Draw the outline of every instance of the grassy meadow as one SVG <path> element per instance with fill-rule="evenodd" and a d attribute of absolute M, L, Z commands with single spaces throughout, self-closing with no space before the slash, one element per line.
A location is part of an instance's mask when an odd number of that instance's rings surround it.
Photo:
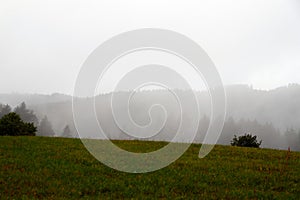
<path fill-rule="evenodd" d="M 203 159 L 198 159 L 199 144 L 192 145 L 186 153 L 178 160 L 167 167 L 158 171 L 144 174 L 129 174 L 113 170 L 102 164 L 89 154 L 79 139 L 36 137 L 0 137 L 0 199 L 96 199 L 300 199 L 300 153 L 266 149 L 257 149 L 226 146 L 216 146 L 210 154 Z M 148 152 L 157 149 L 167 144 L 163 142 L 114 141 L 119 147 L 135 152 Z"/>

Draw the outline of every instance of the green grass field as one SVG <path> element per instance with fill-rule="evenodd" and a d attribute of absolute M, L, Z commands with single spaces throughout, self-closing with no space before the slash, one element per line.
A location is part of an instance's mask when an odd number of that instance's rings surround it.
<path fill-rule="evenodd" d="M 158 171 L 144 174 L 130 174 L 116 171 L 107 167 L 92 157 L 84 147 L 79 139 L 75 139 L 32 137 L 0 137 L 0 199 L 76 199 L 80 198 L 87 199 L 151 199 L 155 198 L 170 199 L 300 199 L 300 153 L 265 149 L 256 149 L 225 146 L 216 146 L 210 154 L 202 160 L 198 158 L 199 145 L 192 145 L 186 153 L 178 160 L 169 166 Z M 151 151 L 157 149 L 167 143 L 160 142 L 115 141 L 120 147 L 137 152 Z"/>

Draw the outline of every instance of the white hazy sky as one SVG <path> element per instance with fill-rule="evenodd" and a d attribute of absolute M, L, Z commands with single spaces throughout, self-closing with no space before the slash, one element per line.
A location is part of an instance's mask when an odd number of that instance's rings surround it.
<path fill-rule="evenodd" d="M 251 84 L 256 88 L 270 89 L 290 83 L 300 83 L 300 0 L 208 0 L 203 1 L 197 0 L 182 1 L 174 0 L 153 0 L 149 1 L 139 0 L 109 0 L 105 1 L 97 0 L 93 1 L 85 0 L 79 1 L 53 0 L 49 1 L 41 0 L 0 0 L 0 93 L 20 92 L 31 93 L 51 93 L 56 92 L 72 94 L 74 82 L 82 64 L 90 53 L 100 44 L 113 36 L 123 32 L 141 28 L 161 28 L 168 29 L 182 33 L 198 43 L 205 50 L 215 63 L 225 84 Z"/>

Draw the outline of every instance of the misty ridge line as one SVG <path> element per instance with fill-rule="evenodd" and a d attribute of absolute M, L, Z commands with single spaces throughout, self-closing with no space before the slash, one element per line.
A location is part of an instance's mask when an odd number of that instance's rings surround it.
<path fill-rule="evenodd" d="M 228 145 L 235 134 L 237 135 L 249 132 L 258 136 L 258 138 L 263 140 L 262 147 L 271 148 L 287 149 L 291 145 L 293 150 L 298 150 L 299 143 L 293 142 L 297 140 L 297 135 L 286 136 L 287 130 L 293 129 L 297 131 L 300 127 L 300 89 L 300 85 L 296 84 L 292 84 L 287 87 L 281 87 L 270 91 L 257 90 L 245 85 L 235 85 L 226 87 L 227 99 L 227 116 L 223 131 L 218 143 Z M 39 119 L 47 116 L 52 125 L 57 136 L 60 136 L 63 129 L 66 125 L 69 125 L 73 137 L 78 137 L 73 119 L 72 110 L 72 96 L 58 94 L 50 95 L 44 95 L 0 94 L 0 103 L 5 104 L 16 105 L 23 101 L 34 111 Z M 160 103 L 165 106 L 168 113 L 168 117 L 167 124 L 157 136 L 147 139 L 150 140 L 167 141 L 171 140 L 176 130 L 180 114 L 176 102 L 168 95 L 169 91 L 162 90 L 136 92 L 132 100 L 130 110 L 133 118 L 138 124 L 145 125 L 149 124 L 149 118 L 148 109 L 154 103 Z M 117 96 L 120 101 L 127 101 L 130 92 L 119 92 L 97 95 L 95 98 L 97 116 L 103 122 L 105 131 L 110 139 L 122 139 L 129 140 L 133 138 L 125 134 L 115 125 L 110 106 L 110 99 L 113 94 Z M 201 115 L 198 133 L 194 142 L 201 142 L 209 124 L 210 110 L 210 97 L 207 91 L 195 92 L 198 100 Z M 84 114 L 86 104 L 94 98 L 76 98 L 76 101 L 80 101 L 82 105 L 82 110 Z M 90 119 L 86 119 L 83 113 L 82 119 L 86 122 L 85 130 L 87 133 L 97 129 L 89 125 Z M 155 120 L 163 120 L 162 114 L 158 110 L 155 114 Z M 192 91 L 187 90 L 181 90 L 177 93 L 184 98 L 185 94 Z M 189 113 L 182 113 L 185 118 L 189 120 Z M 97 132 L 93 135 L 97 139 Z M 183 139 L 177 142 L 184 142 L 184 137 Z M 127 116 L 119 116 L 126 118 Z"/>
<path fill-rule="evenodd" d="M 34 93 L 36 92 L 30 93 L 15 92 L 7 93 L 0 93 L 0 98 L 0 103 L 4 103 L 1 100 L 6 99 L 4 100 L 9 99 L 13 102 L 13 98 L 23 98 L 28 99 L 29 103 L 31 98 L 39 98 L 37 97 L 44 98 L 42 97 L 47 98 L 49 97 L 56 98 L 60 99 L 64 97 L 67 98 L 93 98 L 97 96 L 107 95 L 111 95 L 112 93 L 119 92 L 131 92 L 134 90 L 121 90 L 119 91 L 114 91 L 99 93 L 94 96 L 89 96 L 83 97 L 75 96 L 71 94 L 57 92 L 49 93 Z M 296 87 L 300 86 L 300 84 L 296 83 L 289 83 L 289 84 L 275 88 L 267 89 L 256 88 L 251 85 L 253 84 L 235 84 L 225 85 L 224 87 L 225 91 L 232 88 L 237 87 L 242 87 L 249 88 L 255 91 L 260 92 L 276 92 L 276 91 L 292 87 Z M 138 92 L 149 92 L 162 91 L 166 91 L 166 89 L 162 89 L 158 88 L 160 89 L 144 89 L 136 91 Z M 207 88 L 203 89 L 196 90 L 191 90 L 197 93 L 201 93 L 208 92 Z M 189 91 L 192 89 L 184 89 L 176 88 L 173 90 Z M 15 106 L 9 103 L 6 103 L 12 106 Z M 18 104 L 22 102 L 22 100 L 20 100 Z"/>
<path fill-rule="evenodd" d="M 269 122 L 273 122 L 271 117 L 269 121 L 268 119 L 260 120 L 259 113 L 255 115 L 251 111 L 255 110 L 257 106 L 263 107 L 266 106 L 273 106 L 275 110 L 279 109 L 283 106 L 290 110 L 290 108 L 296 109 L 297 107 L 294 102 L 298 99 L 300 91 L 300 84 L 291 84 L 288 86 L 282 87 L 272 90 L 260 90 L 254 89 L 250 86 L 246 85 L 232 85 L 226 87 L 227 101 L 227 116 L 232 115 L 233 118 L 242 118 L 238 113 L 242 112 L 245 113 L 243 118 L 246 118 L 253 119 L 258 116 L 258 121 Z M 38 105 L 67 102 L 72 101 L 72 96 L 58 93 L 55 93 L 51 95 L 29 94 L 0 94 L 0 103 L 4 104 L 8 104 L 14 108 L 22 102 L 24 102 L 30 107 L 34 107 Z M 202 109 L 204 109 L 206 115 L 208 112 L 209 95 L 207 91 L 194 91 L 198 98 L 200 106 L 201 108 L 201 104 L 205 104 Z M 108 93 L 104 94 L 99 94 L 94 97 L 75 97 L 74 100 L 84 100 L 111 96 L 113 93 Z M 134 94 L 151 94 L 167 92 L 169 91 L 159 89 L 161 90 L 144 91 L 146 90 L 138 91 Z M 279 126 L 283 128 L 293 127 L 298 128 L 299 124 L 291 123 L 284 123 L 285 126 Z M 124 91 L 120 91 L 113 94 L 122 94 L 131 93 L 131 91 L 128 92 Z M 176 90 L 180 92 L 192 92 L 189 90 Z M 290 113 L 295 115 L 295 110 L 294 113 Z"/>

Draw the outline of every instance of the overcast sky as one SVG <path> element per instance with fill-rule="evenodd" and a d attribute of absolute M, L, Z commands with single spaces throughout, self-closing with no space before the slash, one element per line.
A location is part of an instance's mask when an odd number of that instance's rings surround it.
<path fill-rule="evenodd" d="M 101 43 L 115 35 L 135 29 L 144 28 L 158 28 L 169 29 L 184 34 L 202 46 L 214 62 L 225 84 L 251 84 L 254 88 L 270 89 L 285 85 L 289 83 L 300 83 L 300 0 L 237 0 L 233 1 L 219 0 L 194 1 L 158 0 L 145 1 L 141 0 L 73 1 L 60 0 L 56 1 L 34 0 L 0 0 L 0 93 L 9 93 L 13 92 L 26 93 L 51 93 L 56 92 L 72 94 L 74 82 L 82 64 L 91 52 Z"/>

